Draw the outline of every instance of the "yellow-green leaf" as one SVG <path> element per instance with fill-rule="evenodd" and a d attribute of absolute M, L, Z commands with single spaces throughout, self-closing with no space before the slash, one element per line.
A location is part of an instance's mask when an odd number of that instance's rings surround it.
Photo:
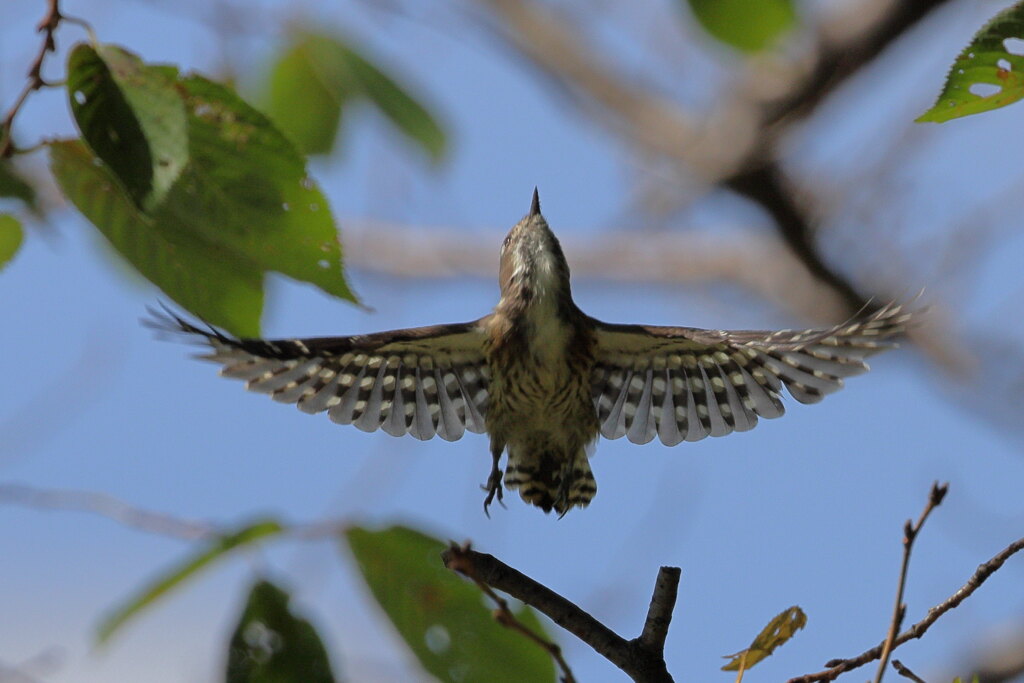
<path fill-rule="evenodd" d="M 797 14 L 791 0 L 686 0 L 690 9 L 703 28 L 717 40 L 745 52 L 758 52 L 774 46 L 782 36 L 794 26 Z"/>
<path fill-rule="evenodd" d="M 933 107 L 915 120 L 919 122 L 942 122 L 1003 107 L 1024 98 L 1024 30 L 1024 2 L 1019 2 L 998 14 L 983 27 L 956 59 L 947 75 L 943 89 Z"/>
<path fill-rule="evenodd" d="M 748 648 L 732 655 L 725 656 L 730 662 L 722 667 L 722 671 L 734 671 L 750 669 L 759 662 L 771 655 L 775 649 L 789 640 L 797 630 L 804 628 L 807 620 L 806 616 L 798 606 L 793 606 L 774 617 L 762 630 Z"/>
<path fill-rule="evenodd" d="M 22 243 L 23 239 L 23 230 L 20 222 L 16 217 L 6 214 L 0 214 L 0 270 L 2 270 L 15 255 Z"/>
<path fill-rule="evenodd" d="M 252 587 L 243 612 L 230 641 L 225 679 L 226 683 L 331 683 L 335 681 L 327 651 L 314 626 L 307 620 L 293 613 L 289 605 L 290 597 L 286 591 L 267 580 L 260 580 Z"/>
<path fill-rule="evenodd" d="M 482 595 L 477 587 L 444 568 L 440 555 L 447 545 L 412 529 L 397 526 L 380 531 L 352 528 L 346 533 L 346 539 L 372 595 L 425 669 L 442 682 L 486 681 L 490 683 L 552 682 L 556 681 L 553 661 L 543 650 L 520 634 L 500 626 L 484 604 Z M 516 616 L 532 630 L 547 638 L 533 610 L 525 606 Z"/>
<path fill-rule="evenodd" d="M 142 212 L 129 196 L 114 174 L 78 140 L 53 141 L 49 146 L 51 170 L 64 194 L 134 268 L 180 305 L 206 320 L 242 336 L 258 336 L 263 300 L 263 271 L 250 262 L 221 247 L 203 242 L 180 230 Z"/>
<path fill-rule="evenodd" d="M 138 593 L 116 608 L 103 621 L 98 630 L 98 640 L 101 644 L 107 641 L 124 623 L 176 587 L 228 553 L 238 548 L 255 543 L 282 531 L 281 525 L 274 521 L 261 521 L 244 527 L 216 538 L 199 551 L 163 573 L 159 577 L 142 588 Z"/>

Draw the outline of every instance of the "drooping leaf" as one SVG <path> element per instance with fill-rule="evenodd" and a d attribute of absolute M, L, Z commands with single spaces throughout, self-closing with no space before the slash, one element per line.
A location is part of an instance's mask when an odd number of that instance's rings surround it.
<path fill-rule="evenodd" d="M 484 604 L 479 590 L 443 567 L 440 555 L 447 545 L 410 528 L 397 526 L 380 531 L 352 528 L 346 534 L 348 545 L 372 594 L 403 639 L 429 673 L 444 682 L 486 681 L 493 683 L 529 681 L 556 681 L 554 665 L 549 656 L 526 638 L 499 625 Z M 528 626 L 543 635 L 539 621 L 531 609 L 524 607 L 516 616 Z"/>
<path fill-rule="evenodd" d="M 400 86 L 397 82 L 350 46 L 341 44 L 344 56 L 355 80 L 361 87 L 363 93 L 399 130 L 422 147 L 436 163 L 442 158 L 446 149 L 446 136 L 441 126 L 428 110 Z"/>
<path fill-rule="evenodd" d="M 704 29 L 717 40 L 745 52 L 758 52 L 775 45 L 781 36 L 793 28 L 797 16 L 792 0 L 686 0 L 695 17 Z"/>
<path fill-rule="evenodd" d="M 1 271 L 14 256 L 20 247 L 23 240 L 23 231 L 21 223 L 16 217 L 6 214 L 0 214 L 0 269 Z"/>
<path fill-rule="evenodd" d="M 285 590 L 266 580 L 260 580 L 252 587 L 244 610 L 230 641 L 225 680 L 229 683 L 333 683 L 335 680 L 326 648 L 313 625 L 305 619 L 294 614 L 289 606 L 290 596 Z"/>
<path fill-rule="evenodd" d="M 793 606 L 775 616 L 762 630 L 747 649 L 725 657 L 731 661 L 722 667 L 722 671 L 734 671 L 750 669 L 759 662 L 771 655 L 774 650 L 792 638 L 796 631 L 802 629 L 806 625 L 807 617 L 798 606 Z"/>
<path fill-rule="evenodd" d="M 79 140 L 66 140 L 50 143 L 50 167 L 64 194 L 134 268 L 178 303 L 202 318 L 243 336 L 258 336 L 263 300 L 263 275 L 261 269 L 223 248 L 201 242 L 189 234 L 163 224 L 137 207 L 112 172 L 95 157 Z"/>
<path fill-rule="evenodd" d="M 149 209 L 160 203 L 188 162 L 188 125 L 184 104 L 175 87 L 176 73 L 174 69 L 148 67 L 136 56 L 116 46 L 79 44 L 69 55 L 67 87 L 71 109 L 85 141 L 92 150 L 115 174 L 138 206 Z"/>
<path fill-rule="evenodd" d="M 434 116 L 393 77 L 377 66 L 350 43 L 332 35 L 311 31 L 298 31 L 271 72 L 269 106 L 271 117 L 281 125 L 305 151 L 312 153 L 329 152 L 333 144 L 344 105 L 356 99 L 366 99 L 407 137 L 424 149 L 433 161 L 437 162 L 443 157 L 447 145 L 445 132 Z"/>
<path fill-rule="evenodd" d="M 942 122 L 1003 107 L 1024 98 L 1024 2 L 1019 2 L 997 15 L 982 28 L 955 60 L 948 74 L 942 91 L 933 107 L 915 120 L 919 122 Z"/>
<path fill-rule="evenodd" d="M 38 208 L 36 200 L 36 193 L 33 187 L 20 176 L 9 160 L 0 159 L 0 198 L 13 198 L 21 200 L 25 205 L 34 210 Z"/>
<path fill-rule="evenodd" d="M 241 547 L 255 543 L 282 531 L 281 525 L 274 521 L 263 521 L 243 526 L 236 531 L 222 535 L 209 543 L 201 550 L 165 572 L 124 603 L 113 610 L 103 621 L 98 630 L 98 640 L 101 644 L 105 642 L 128 620 L 152 604 L 158 599 L 230 552 Z"/>
<path fill-rule="evenodd" d="M 270 117 L 296 144 L 301 151 L 308 154 L 325 154 L 330 152 L 335 143 L 345 101 L 352 95 L 354 84 L 339 55 L 337 41 L 328 36 L 298 32 L 273 65 L 269 76 L 266 111 Z"/>

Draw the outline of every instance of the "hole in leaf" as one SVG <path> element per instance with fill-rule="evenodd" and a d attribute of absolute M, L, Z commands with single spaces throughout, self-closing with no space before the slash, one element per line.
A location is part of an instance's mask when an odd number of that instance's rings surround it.
<path fill-rule="evenodd" d="M 319 205 L 315 203 L 311 203 L 308 207 L 311 212 L 315 212 L 319 210 Z"/>
<path fill-rule="evenodd" d="M 290 211 L 291 208 L 289 203 L 285 202 L 283 202 L 281 206 L 284 211 Z"/>
<path fill-rule="evenodd" d="M 325 242 L 320 245 L 321 252 L 322 251 L 326 253 L 330 253 L 332 251 L 332 247 L 333 245 L 329 242 Z"/>
<path fill-rule="evenodd" d="M 84 92 L 80 90 L 76 90 L 73 94 L 73 97 L 76 103 L 83 105 L 87 102 L 87 97 Z"/>
<path fill-rule="evenodd" d="M 1003 89 L 997 85 L 985 83 L 974 83 L 969 86 L 968 90 L 971 93 L 982 98 L 987 98 L 996 95 Z"/>
<path fill-rule="evenodd" d="M 997 60 L 997 67 L 1004 70 L 1008 71 L 1012 71 L 1012 64 L 1008 60 L 1000 58 L 1002 59 Z"/>
<path fill-rule="evenodd" d="M 306 176 L 300 182 L 301 187 L 307 190 L 312 190 L 314 187 L 314 182 L 310 177 Z"/>
<path fill-rule="evenodd" d="M 442 654 L 448 650 L 451 644 L 451 638 L 447 629 L 443 626 L 439 624 L 434 624 L 427 629 L 424 635 L 424 640 L 428 649 L 435 654 Z"/>
<path fill-rule="evenodd" d="M 1024 56 L 1024 39 L 1013 37 L 1007 37 L 1003 42 L 1004 49 L 1009 53 L 1013 55 Z"/>
<path fill-rule="evenodd" d="M 327 259 L 322 259 L 318 261 L 317 265 L 322 269 L 327 269 L 330 267 L 330 263 Z"/>

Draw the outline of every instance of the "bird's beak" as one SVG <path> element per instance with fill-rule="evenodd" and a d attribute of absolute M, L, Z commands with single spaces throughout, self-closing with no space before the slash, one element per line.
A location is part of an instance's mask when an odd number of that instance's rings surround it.
<path fill-rule="evenodd" d="M 540 216 L 541 213 L 540 208 L 540 203 L 538 189 L 535 187 L 532 199 L 531 207 L 528 216 L 531 217 Z"/>

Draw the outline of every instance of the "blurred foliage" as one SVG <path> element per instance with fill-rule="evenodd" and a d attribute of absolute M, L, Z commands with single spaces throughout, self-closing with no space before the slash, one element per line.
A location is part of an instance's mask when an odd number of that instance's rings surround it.
<path fill-rule="evenodd" d="M 1019 2 L 998 14 L 976 33 L 970 43 L 957 57 L 948 74 L 942 91 L 933 107 L 916 120 L 920 122 L 942 122 L 1003 107 L 1024 98 L 1024 2 Z"/>
<path fill-rule="evenodd" d="M 282 531 L 281 525 L 274 521 L 262 521 L 246 525 L 235 531 L 221 535 L 209 543 L 199 551 L 161 575 L 120 606 L 114 609 L 102 622 L 98 630 L 98 642 L 103 644 L 128 620 L 150 606 L 157 600 L 233 550 L 261 541 Z"/>
<path fill-rule="evenodd" d="M 774 46 L 782 36 L 794 27 L 797 17 L 796 12 L 791 0 L 684 0 L 699 23 L 711 36 L 732 47 L 745 52 L 758 52 Z"/>
<path fill-rule="evenodd" d="M 178 303 L 212 323 L 244 336 L 258 336 L 264 272 L 275 271 L 314 284 L 330 294 L 355 302 L 344 276 L 340 243 L 326 199 L 306 171 L 305 160 L 271 122 L 227 88 L 197 75 L 180 76 L 174 67 L 148 65 L 118 47 L 78 45 L 69 58 L 68 92 L 72 110 L 88 149 L 65 140 L 51 144 L 51 166 L 65 194 L 135 268 Z"/>
<path fill-rule="evenodd" d="M 440 556 L 447 544 L 407 527 L 395 526 L 381 531 L 371 531 L 357 527 L 347 530 L 346 539 L 360 571 L 372 594 L 403 639 L 427 671 L 443 682 L 486 681 L 493 683 L 556 681 L 554 662 L 542 649 L 522 636 L 499 625 L 484 604 L 478 588 L 458 577 L 443 566 Z M 515 616 L 535 633 L 549 639 L 533 610 L 525 605 Z"/>
<path fill-rule="evenodd" d="M 20 200 L 31 209 L 38 210 L 36 193 L 32 186 L 20 176 L 9 160 L 0 159 L 0 198 L 12 198 Z"/>
<path fill-rule="evenodd" d="M 306 620 L 295 615 L 289 608 L 290 595 L 285 591 L 267 580 L 260 580 L 252 587 L 245 608 L 231 638 L 225 679 L 227 683 L 331 683 L 335 681 L 327 651 L 315 628 Z"/>
<path fill-rule="evenodd" d="M 774 650 L 792 638 L 798 630 L 802 629 L 806 625 L 807 617 L 798 606 L 793 606 L 775 616 L 762 630 L 754 640 L 749 647 L 735 654 L 726 656 L 731 661 L 722 667 L 722 671 L 744 671 L 749 669 L 772 654 Z"/>
<path fill-rule="evenodd" d="M 267 88 L 267 113 L 295 142 L 301 151 L 310 154 L 330 153 L 334 145 L 344 107 L 359 101 L 369 102 L 411 141 L 423 149 L 434 162 L 440 161 L 447 149 L 446 134 L 434 116 L 396 80 L 358 52 L 352 44 L 336 36 L 308 31 L 297 31 L 292 34 L 291 39 L 270 71 Z"/>
<path fill-rule="evenodd" d="M 23 240 L 23 229 L 20 221 L 15 217 L 8 214 L 0 214 L 0 270 L 2 270 L 15 255 L 20 247 Z"/>

